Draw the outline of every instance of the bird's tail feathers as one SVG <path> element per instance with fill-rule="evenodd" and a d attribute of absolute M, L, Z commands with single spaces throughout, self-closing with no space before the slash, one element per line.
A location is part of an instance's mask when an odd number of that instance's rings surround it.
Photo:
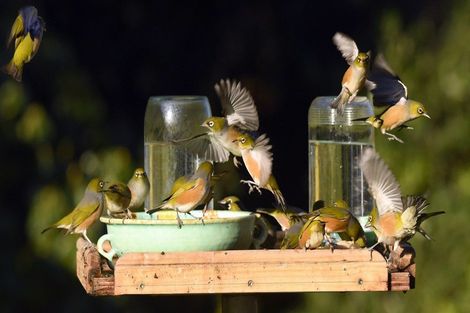
<path fill-rule="evenodd" d="M 165 203 L 164 201 L 162 204 L 152 209 L 147 210 L 146 213 L 148 214 L 152 214 L 157 211 L 160 210 L 162 210 Z"/>
<path fill-rule="evenodd" d="M 41 231 L 41 234 L 43 234 L 49 230 L 55 228 L 55 227 L 56 226 L 52 225 L 46 228 Z"/>
<path fill-rule="evenodd" d="M 23 68 L 20 66 L 16 66 L 12 60 L 6 65 L 2 68 L 2 71 L 9 75 L 17 81 L 20 82 L 22 81 L 22 76 Z"/>
<path fill-rule="evenodd" d="M 438 212 L 420 213 L 418 216 L 418 220 L 417 222 L 419 226 L 423 221 L 424 221 L 431 217 L 436 216 L 443 214 L 445 214 L 445 211 L 438 211 Z"/>
<path fill-rule="evenodd" d="M 287 205 L 284 197 L 282 193 L 279 189 L 274 189 L 270 191 L 273 193 L 273 194 L 275 198 L 278 205 L 280 206 L 284 213 L 287 211 Z"/>

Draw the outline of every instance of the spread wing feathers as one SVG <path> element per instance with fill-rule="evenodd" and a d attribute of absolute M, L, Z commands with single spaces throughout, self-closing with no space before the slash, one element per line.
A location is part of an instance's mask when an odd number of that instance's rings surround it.
<path fill-rule="evenodd" d="M 21 15 L 18 15 L 13 24 L 8 39 L 7 44 L 7 48 L 15 38 L 15 49 L 16 49 L 18 45 L 21 40 L 16 40 L 16 39 L 20 37 L 24 37 L 24 30 L 25 32 L 24 26 L 23 19 Z"/>
<path fill-rule="evenodd" d="M 368 74 L 366 86 L 372 93 L 374 105 L 379 106 L 393 105 L 400 101 L 406 100 L 408 96 L 407 88 L 386 62 L 382 54 L 379 54 L 375 59 L 372 67 Z"/>
<path fill-rule="evenodd" d="M 210 160 L 216 162 L 224 162 L 228 161 L 230 156 L 230 153 L 218 140 L 211 136 L 209 136 L 209 142 L 206 150 L 206 154 L 205 156 L 207 160 Z"/>
<path fill-rule="evenodd" d="M 415 206 L 418 214 L 422 212 L 429 206 L 429 201 L 428 203 L 427 199 L 422 196 L 411 195 L 407 195 L 407 196 L 402 197 L 403 208 L 405 209 L 411 207 L 411 206 Z"/>
<path fill-rule="evenodd" d="M 176 141 L 172 141 L 176 144 L 180 144 L 187 148 L 189 152 L 196 154 L 201 158 L 212 161 L 217 162 L 225 162 L 229 160 L 230 152 L 225 149 L 223 145 L 216 139 L 210 134 L 205 133 L 190 138 Z"/>
<path fill-rule="evenodd" d="M 265 136 L 267 134 L 263 134 L 255 140 L 254 146 L 250 153 L 252 157 L 255 161 L 259 167 L 259 186 L 264 187 L 267 183 L 271 175 L 272 169 L 272 165 L 273 159 L 271 150 L 271 145 L 269 145 L 269 138 Z"/>
<path fill-rule="evenodd" d="M 379 214 L 380 215 L 390 211 L 395 212 L 403 212 L 403 205 L 401 197 L 399 184 L 394 176 L 387 166 L 373 148 L 369 148 L 364 151 L 360 161 L 360 166 L 367 182 L 369 186 L 369 190 L 375 200 Z"/>
<path fill-rule="evenodd" d="M 358 48 L 355 42 L 351 38 L 346 35 L 342 33 L 337 32 L 333 37 L 333 41 L 337 48 L 342 54 L 343 58 L 345 58 L 347 62 L 347 63 L 351 65 L 357 57 L 359 52 Z"/>
<path fill-rule="evenodd" d="M 255 131 L 259 128 L 259 120 L 257 110 L 250 92 L 245 88 L 241 86 L 240 82 L 227 80 L 222 80 L 214 87 L 220 99 L 224 114 L 226 117 L 229 125 L 236 125 L 243 129 Z"/>

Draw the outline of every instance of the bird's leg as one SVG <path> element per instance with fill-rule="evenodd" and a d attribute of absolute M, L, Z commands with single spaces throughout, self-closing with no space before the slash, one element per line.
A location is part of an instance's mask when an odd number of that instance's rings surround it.
<path fill-rule="evenodd" d="M 204 209 L 202 215 L 200 218 L 196 217 L 189 212 L 185 213 L 187 214 L 194 218 L 194 219 L 199 220 L 200 220 L 203 225 L 205 225 L 204 220 Z"/>
<path fill-rule="evenodd" d="M 372 261 L 372 254 L 374 250 L 374 248 L 378 245 L 379 245 L 380 242 L 379 241 L 375 243 L 375 244 L 368 248 L 368 249 L 370 252 L 370 261 Z"/>
<path fill-rule="evenodd" d="M 381 242 L 378 242 L 376 243 L 367 249 L 370 251 L 374 250 L 374 248 Z"/>
<path fill-rule="evenodd" d="M 183 224 L 181 218 L 180 218 L 178 210 L 176 210 L 176 214 L 178 225 L 178 226 L 181 230 Z"/>
<path fill-rule="evenodd" d="M 93 244 L 89 238 L 88 237 L 86 233 L 86 230 L 84 230 L 84 232 L 82 234 L 85 239 L 91 244 Z"/>
<path fill-rule="evenodd" d="M 334 250 L 336 247 L 336 245 L 333 240 L 329 235 L 330 234 L 325 233 L 325 238 L 328 243 L 330 247 L 331 252 L 334 252 Z"/>
<path fill-rule="evenodd" d="M 241 163 L 236 156 L 233 156 L 233 163 L 236 168 L 240 168 L 238 167 L 242 164 Z"/>
<path fill-rule="evenodd" d="M 250 194 L 254 191 L 252 190 L 257 190 L 261 196 L 262 193 L 261 190 L 257 184 L 253 181 L 245 180 L 240 180 L 241 183 L 244 183 L 248 185 L 249 187 L 249 191 L 248 193 Z"/>
<path fill-rule="evenodd" d="M 127 209 L 126 212 L 126 218 L 129 219 L 133 219 L 133 212 L 131 210 Z"/>
<path fill-rule="evenodd" d="M 395 140 L 401 143 L 403 143 L 405 142 L 396 136 L 392 134 L 387 132 L 383 132 L 383 134 L 388 136 L 388 138 L 387 139 L 391 141 L 391 140 Z"/>
<path fill-rule="evenodd" d="M 348 88 L 348 94 L 349 92 L 350 96 L 348 100 L 348 104 L 350 104 L 355 98 L 356 97 L 359 90 L 357 90 L 353 93 L 350 92 Z"/>

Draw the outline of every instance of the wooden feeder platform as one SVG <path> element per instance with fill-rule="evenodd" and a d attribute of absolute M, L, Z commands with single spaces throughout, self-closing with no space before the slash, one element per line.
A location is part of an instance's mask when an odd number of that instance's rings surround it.
<path fill-rule="evenodd" d="M 128 253 L 119 258 L 116 262 L 113 270 L 107 265 L 107 260 L 100 256 L 94 245 L 81 238 L 77 241 L 77 275 L 86 292 L 94 296 L 143 295 L 211 294 L 285 293 L 290 292 L 351 291 L 406 291 L 414 288 L 415 266 L 413 259 L 415 251 L 402 253 L 390 266 L 379 252 L 365 249 L 350 249 L 329 251 L 329 249 L 309 250 L 241 250 L 194 252 Z"/>

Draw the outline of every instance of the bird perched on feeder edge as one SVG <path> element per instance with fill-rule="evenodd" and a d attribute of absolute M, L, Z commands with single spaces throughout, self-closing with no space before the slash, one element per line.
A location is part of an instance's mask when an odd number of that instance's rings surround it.
<path fill-rule="evenodd" d="M 339 114 L 343 113 L 345 105 L 350 103 L 353 101 L 357 94 L 364 85 L 368 68 L 370 56 L 370 52 L 360 52 L 354 40 L 342 33 L 338 32 L 333 36 L 333 41 L 349 65 L 349 66 L 342 78 L 342 88 L 340 93 L 333 101 L 331 105 L 332 108 L 336 108 Z"/>
<path fill-rule="evenodd" d="M 176 211 L 178 225 L 181 229 L 182 222 L 179 216 L 179 213 L 188 213 L 200 205 L 206 205 L 210 199 L 211 187 L 211 177 L 213 173 L 213 164 L 207 161 L 200 164 L 196 171 L 190 178 L 186 177 L 181 177 L 174 182 L 171 195 L 163 201 L 163 203 L 156 208 L 150 209 L 146 213 L 151 214 L 158 210 L 165 209 L 172 209 Z M 203 221 L 203 215 L 200 220 Z"/>
<path fill-rule="evenodd" d="M 273 208 L 258 208 L 255 212 L 268 215 L 274 218 L 281 228 L 282 231 L 285 231 L 291 228 L 302 216 L 306 214 L 302 209 L 291 206 L 287 206 L 285 211 L 277 207 Z"/>
<path fill-rule="evenodd" d="M 406 128 L 407 129 L 414 129 L 404 124 L 407 122 L 422 117 L 426 117 L 430 119 L 423 104 L 414 100 L 408 99 L 408 90 L 406 86 L 394 72 L 387 63 L 381 53 L 375 59 L 367 78 L 366 86 L 372 93 L 374 106 L 388 106 L 383 112 L 378 115 L 363 119 L 374 127 L 380 130 L 382 134 L 387 135 L 389 140 L 395 140 L 403 144 L 403 141 L 395 135 L 388 132 L 390 130 Z"/>
<path fill-rule="evenodd" d="M 369 191 L 377 204 L 372 210 L 368 222 L 366 226 L 372 228 L 377 237 L 377 243 L 369 249 L 373 249 L 378 243 L 383 245 L 386 253 L 389 253 L 397 248 L 402 241 L 409 240 L 416 232 L 420 232 L 427 238 L 429 237 L 421 227 L 421 223 L 428 218 L 445 213 L 442 211 L 438 212 L 426 213 L 424 211 L 428 205 L 427 200 L 421 196 L 409 196 L 402 198 L 399 184 L 392 173 L 374 149 L 370 148 L 364 151 L 360 161 L 360 167 L 369 186 Z"/>
<path fill-rule="evenodd" d="M 143 204 L 148 193 L 150 189 L 150 183 L 147 176 L 146 171 L 142 168 L 137 168 L 134 173 L 130 180 L 128 181 L 127 185 L 130 190 L 132 197 L 128 209 L 132 211 L 140 208 Z"/>
<path fill-rule="evenodd" d="M 19 83 L 22 79 L 22 75 L 24 64 L 29 63 L 38 51 L 45 29 L 45 24 L 42 18 L 38 14 L 37 9 L 33 6 L 28 6 L 20 9 L 19 13 L 12 26 L 7 43 L 8 47 L 14 39 L 15 47 L 14 55 L 11 60 L 7 65 L 3 67 L 3 71 L 14 78 Z"/>
<path fill-rule="evenodd" d="M 238 146 L 234 141 L 241 133 L 249 131 L 257 131 L 259 126 L 258 114 L 252 97 L 249 91 L 245 88 L 241 86 L 240 82 L 227 80 L 222 80 L 214 86 L 216 92 L 219 97 L 225 117 L 209 117 L 200 125 L 208 130 L 205 133 L 186 139 L 175 141 L 175 143 L 187 142 L 196 138 L 202 138 L 202 140 L 195 141 L 191 148 L 204 158 L 216 162 L 227 162 L 231 152 L 234 156 L 233 161 L 237 168 L 239 164 L 236 157 L 242 156 Z"/>
<path fill-rule="evenodd" d="M 237 142 L 239 147 L 244 164 L 253 180 L 241 180 L 241 182 L 247 184 L 249 187 L 249 194 L 255 189 L 261 194 L 260 188 L 269 190 L 274 196 L 281 209 L 285 211 L 287 206 L 283 195 L 279 188 L 279 187 L 275 178 L 272 174 L 272 163 L 273 159 L 271 150 L 271 145 L 269 145 L 269 139 L 264 133 L 255 140 L 248 134 L 240 134 L 233 142 Z"/>
<path fill-rule="evenodd" d="M 103 189 L 105 185 L 104 181 L 98 178 L 93 178 L 87 186 L 83 197 L 73 210 L 73 211 L 52 225 L 43 230 L 41 233 L 43 233 L 50 229 L 54 228 L 65 229 L 67 234 L 80 234 L 89 242 L 91 242 L 86 233 L 88 228 L 100 217 L 103 207 Z"/>
<path fill-rule="evenodd" d="M 217 203 L 224 205 L 222 206 L 226 206 L 227 209 L 231 211 L 242 211 L 241 207 L 240 206 L 240 200 L 238 197 L 234 196 L 229 196 L 225 197 Z"/>
<path fill-rule="evenodd" d="M 129 209 L 129 203 L 130 205 L 132 195 L 130 190 L 127 185 L 118 181 L 113 182 L 105 182 L 105 185 L 103 189 L 104 197 L 104 207 L 106 210 L 108 215 L 113 217 L 120 218 L 132 218 L 132 213 Z"/>

